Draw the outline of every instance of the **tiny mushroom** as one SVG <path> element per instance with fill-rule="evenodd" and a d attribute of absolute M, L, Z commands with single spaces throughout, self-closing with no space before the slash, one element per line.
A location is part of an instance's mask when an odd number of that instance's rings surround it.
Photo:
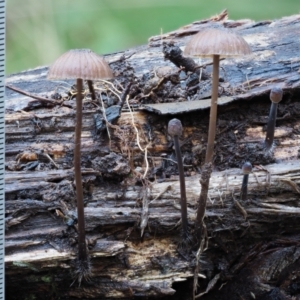
<path fill-rule="evenodd" d="M 242 185 L 241 189 L 241 193 L 240 196 L 241 200 L 247 200 L 248 182 L 249 174 L 250 174 L 252 170 L 252 166 L 250 162 L 245 162 L 242 167 L 243 177 Z"/>
<path fill-rule="evenodd" d="M 251 53 L 251 49 L 245 40 L 240 36 L 232 32 L 225 30 L 211 28 L 209 29 L 205 29 L 197 33 L 187 44 L 184 51 L 184 55 L 196 57 L 213 57 L 213 67 L 212 90 L 210 117 L 209 124 L 208 141 L 205 162 L 212 162 L 214 148 L 214 144 L 216 132 L 217 108 L 219 76 L 219 63 L 220 57 L 229 57 L 233 56 L 246 55 Z"/>
<path fill-rule="evenodd" d="M 283 92 L 281 88 L 277 87 L 273 88 L 270 93 L 270 99 L 272 103 L 271 106 L 267 125 L 266 138 L 265 137 L 264 147 L 268 150 L 272 147 L 274 139 L 274 135 L 276 120 L 278 103 L 282 100 L 283 94 Z"/>
<path fill-rule="evenodd" d="M 245 40 L 240 36 L 230 31 L 213 28 L 209 28 L 200 31 L 189 41 L 184 50 L 184 55 L 196 57 L 213 57 L 212 91 L 211 104 L 209 123 L 208 138 L 205 161 L 204 169 L 202 173 L 200 182 L 201 186 L 201 191 L 198 203 L 196 222 L 196 234 L 199 242 L 204 229 L 203 222 L 205 214 L 209 184 L 211 174 L 215 139 L 216 134 L 217 112 L 218 93 L 219 75 L 219 63 L 220 57 L 229 57 L 233 56 L 246 55 L 251 53 L 251 49 Z"/>
<path fill-rule="evenodd" d="M 74 166 L 77 204 L 78 226 L 78 278 L 79 282 L 90 274 L 90 265 L 85 237 L 85 230 L 84 207 L 83 192 L 81 170 L 81 141 L 82 119 L 82 103 L 83 97 L 82 93 L 83 87 L 83 80 L 92 81 L 90 80 L 108 79 L 113 77 L 112 71 L 104 58 L 100 56 L 88 49 L 75 49 L 67 52 L 58 58 L 50 68 L 48 74 L 48 79 L 54 80 L 63 79 L 76 79 L 77 90 L 76 101 L 76 120 L 75 137 L 74 160 Z"/>
<path fill-rule="evenodd" d="M 180 188 L 181 196 L 181 217 L 182 221 L 183 237 L 184 241 L 186 241 L 188 237 L 188 229 L 187 208 L 186 191 L 184 173 L 182 157 L 179 142 L 179 136 L 181 136 L 183 130 L 181 121 L 178 119 L 174 118 L 169 121 L 168 126 L 168 134 L 173 138 L 177 160 L 178 167 L 179 173 Z"/>

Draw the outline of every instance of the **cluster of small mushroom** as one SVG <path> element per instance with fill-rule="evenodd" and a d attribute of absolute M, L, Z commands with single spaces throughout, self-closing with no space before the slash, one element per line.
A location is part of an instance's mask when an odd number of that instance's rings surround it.
<path fill-rule="evenodd" d="M 219 78 L 219 63 L 220 57 L 228 57 L 251 54 L 251 49 L 245 40 L 240 36 L 234 33 L 228 31 L 213 28 L 201 31 L 194 36 L 188 43 L 185 48 L 184 53 L 186 56 L 199 57 L 213 57 L 212 89 L 211 106 L 210 112 L 207 147 L 206 151 L 205 164 L 211 164 L 213 160 L 214 145 L 216 133 L 217 113 L 218 92 Z M 176 122 L 177 126 L 182 128 L 180 121 L 176 119 L 172 119 L 169 124 L 169 135 L 174 136 L 174 142 L 178 163 L 180 183 L 183 232 L 184 236 L 186 236 L 188 226 L 186 213 L 187 209 L 184 176 L 181 159 L 181 155 L 178 142 L 179 131 L 175 134 L 170 128 L 173 128 L 172 124 Z M 273 145 L 275 125 L 276 120 L 277 104 L 281 101 L 283 93 L 281 88 L 276 87 L 271 90 L 270 97 L 272 103 L 268 120 L 266 138 L 264 144 L 265 149 L 268 151 Z M 253 170 L 250 162 L 246 162 L 242 167 L 243 179 L 241 190 L 241 200 L 247 200 L 247 189 L 249 173 Z M 206 206 L 206 201 L 207 195 L 202 195 L 204 188 L 202 186 L 198 204 L 197 219 L 201 223 L 203 219 L 205 210 L 200 211 L 200 207 Z M 205 181 L 206 186 L 209 186 L 209 178 L 200 180 L 201 185 Z M 205 203 L 200 203 L 204 199 Z M 199 223 L 199 228 L 203 225 Z"/>
<path fill-rule="evenodd" d="M 48 78 L 53 80 L 62 79 L 76 79 L 77 94 L 76 99 L 76 122 L 75 135 L 74 166 L 77 202 L 78 224 L 78 249 L 79 281 L 90 273 L 90 266 L 88 253 L 85 236 L 85 230 L 84 207 L 81 171 L 81 143 L 83 84 L 83 80 L 87 80 L 92 99 L 96 99 L 95 92 L 93 86 L 93 80 L 108 79 L 113 77 L 113 73 L 106 61 L 100 56 L 88 49 L 82 49 L 78 50 L 71 50 L 61 56 L 51 67 L 48 74 Z M 211 164 L 213 159 L 213 155 L 216 131 L 219 74 L 219 63 L 220 57 L 225 57 L 251 54 L 251 49 L 244 39 L 236 34 L 228 31 L 215 29 L 207 29 L 200 32 L 193 37 L 186 46 L 184 54 L 188 56 L 199 57 L 213 57 L 212 94 L 207 149 L 205 161 L 206 164 Z M 187 239 L 188 235 L 188 228 L 187 207 L 185 185 L 183 166 L 178 138 L 182 133 L 182 123 L 177 119 L 173 119 L 169 122 L 168 131 L 169 135 L 173 137 L 178 164 L 179 172 L 181 196 L 182 224 L 184 238 Z M 270 149 L 273 143 L 277 106 L 282 98 L 282 89 L 276 88 L 271 91 L 270 98 L 272 102 L 267 129 L 267 133 L 265 144 L 266 149 Z M 250 163 L 245 163 L 243 167 L 244 177 L 241 190 L 241 199 L 247 199 L 247 189 L 248 177 L 252 167 Z M 203 219 L 202 215 L 197 219 Z"/>

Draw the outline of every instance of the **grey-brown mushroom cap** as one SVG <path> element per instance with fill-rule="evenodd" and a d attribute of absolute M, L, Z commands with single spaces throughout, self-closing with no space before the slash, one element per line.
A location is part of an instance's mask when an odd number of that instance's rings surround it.
<path fill-rule="evenodd" d="M 203 57 L 210 57 L 214 55 L 219 55 L 222 57 L 234 56 L 247 55 L 252 53 L 252 52 L 248 44 L 244 39 L 244 38 L 234 33 L 227 30 L 223 30 L 213 28 L 209 29 L 205 29 L 197 33 L 187 44 L 184 51 L 184 55 L 188 56 Z"/>
<path fill-rule="evenodd" d="M 183 129 L 181 121 L 179 119 L 173 118 L 175 119 L 171 119 L 168 124 L 168 134 L 172 137 L 177 136 L 181 136 L 183 131 Z"/>
<path fill-rule="evenodd" d="M 247 175 L 251 173 L 252 169 L 252 164 L 249 162 L 245 162 L 242 167 L 242 171 L 244 175 Z"/>
<path fill-rule="evenodd" d="M 75 50 L 70 50 L 59 57 L 53 64 L 49 69 L 48 75 L 48 79 L 56 80 L 57 79 L 76 79 L 91 80 L 108 79 L 113 78 L 113 73 L 111 69 L 108 64 L 103 57 L 88 49 L 73 49 Z"/>

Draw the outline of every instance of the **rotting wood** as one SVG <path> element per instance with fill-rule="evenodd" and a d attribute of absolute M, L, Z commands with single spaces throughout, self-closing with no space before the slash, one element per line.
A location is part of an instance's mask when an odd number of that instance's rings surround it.
<path fill-rule="evenodd" d="M 50 97 L 58 91 L 68 106 L 49 108 L 29 98 L 7 90 L 6 137 L 6 256 L 7 292 L 11 300 L 25 297 L 43 298 L 46 291 L 50 298 L 72 299 L 79 298 L 124 299 L 171 296 L 175 299 L 191 299 L 195 254 L 180 249 L 180 231 L 177 227 L 180 217 L 178 206 L 180 196 L 176 165 L 171 142 L 165 131 L 170 116 L 140 110 L 141 104 L 152 106 L 189 99 L 198 99 L 199 87 L 188 93 L 184 86 L 194 87 L 194 82 L 189 86 L 188 78 L 169 77 L 161 81 L 160 68 L 178 69 L 163 58 L 161 41 L 171 41 L 182 48 L 190 35 L 202 28 L 217 24 L 238 31 L 249 43 L 254 52 L 250 59 L 225 60 L 220 63 L 224 71 L 219 93 L 234 100 L 220 107 L 219 112 L 215 167 L 211 180 L 206 217 L 209 246 L 201 260 L 199 283 L 204 299 L 249 299 L 253 293 L 257 299 L 265 295 L 300 295 L 296 284 L 299 279 L 299 186 L 300 182 L 299 141 L 299 73 L 300 61 L 297 56 L 300 48 L 299 40 L 294 38 L 300 27 L 299 15 L 268 22 L 228 21 L 224 14 L 219 18 L 196 22 L 175 32 L 151 39 L 149 45 L 107 56 L 118 76 L 116 85 L 121 91 L 131 81 L 129 96 L 142 147 L 148 146 L 149 171 L 148 220 L 142 240 L 139 229 L 142 212 L 143 188 L 139 178 L 145 172 L 144 154 L 139 150 L 130 114 L 125 106 L 117 124 L 111 127 L 111 146 L 105 133 L 96 133 L 94 114 L 100 114 L 101 104 L 87 98 L 84 107 L 82 158 L 87 238 L 92 258 L 93 273 L 92 281 L 80 287 L 73 283 L 72 272 L 77 240 L 74 189 L 73 158 L 75 115 L 75 102 L 69 94 L 70 82 L 50 82 L 46 80 L 47 67 L 43 67 L 10 76 L 6 82 L 29 92 Z M 189 225 L 193 229 L 197 199 L 200 192 L 199 171 L 203 161 L 203 145 L 207 137 L 208 111 L 204 110 L 192 113 L 183 112 L 180 116 L 185 131 L 180 140 L 185 164 Z M 267 92 L 277 83 L 284 89 L 284 98 L 278 109 L 278 120 L 275 136 L 276 144 L 271 153 L 265 153 L 261 147 L 270 104 Z M 243 202 L 239 198 L 242 175 L 239 168 L 246 159 L 255 166 L 249 177 L 249 201 Z M 101 83 L 95 83 L 107 92 L 106 105 L 110 102 L 118 103 L 119 99 Z M 202 81 L 201 90 L 211 83 L 208 79 Z M 235 207 L 234 197 L 243 209 Z M 45 153 L 56 163 L 58 170 L 48 158 Z M 211 72 L 208 65 L 205 72 Z"/>
<path fill-rule="evenodd" d="M 143 106 L 146 110 L 150 111 L 164 115 L 165 114 L 179 114 L 197 111 L 200 110 L 209 108 L 211 103 L 211 100 L 197 100 L 193 101 L 186 102 L 170 103 L 148 104 L 143 105 Z M 218 105 L 223 105 L 231 102 L 235 99 L 232 97 L 222 97 L 218 99 Z"/>
<path fill-rule="evenodd" d="M 249 174 L 248 189 L 250 194 L 266 191 L 267 186 L 270 193 L 275 193 L 291 191 L 299 193 L 300 175 L 300 160 L 294 160 L 291 162 L 280 163 L 269 165 L 267 167 L 269 175 L 263 170 L 254 167 L 253 171 Z M 6 171 L 6 194 L 12 194 L 21 191 L 35 188 L 47 190 L 53 188 L 54 182 L 61 182 L 74 176 L 72 170 L 50 170 L 52 171 L 29 172 L 20 171 L 16 172 Z M 224 171 L 212 173 L 209 194 L 211 199 L 219 198 L 221 193 L 225 197 L 229 197 L 233 192 L 239 194 L 243 175 L 240 169 L 232 169 Z M 163 182 L 151 184 L 151 197 L 158 201 L 157 196 L 161 199 L 169 199 L 171 200 L 180 198 L 180 189 L 177 175 Z M 200 187 L 199 181 L 200 176 L 186 177 L 187 193 L 187 197 L 191 205 L 196 204 L 191 200 L 198 196 Z M 144 187 L 135 187 L 134 189 L 130 186 L 124 189 L 119 185 L 119 191 L 114 190 L 113 195 L 107 194 L 108 198 L 113 198 L 119 193 L 123 193 L 124 199 L 135 201 L 139 196 Z M 94 187 L 93 193 L 97 194 L 96 199 L 101 195 L 107 193 L 108 188 L 102 189 L 99 187 Z M 97 171 L 91 170 L 83 169 L 83 176 L 93 175 L 97 175 Z M 39 180 L 44 177 L 44 181 Z M 160 191 L 164 191 L 163 195 Z"/>

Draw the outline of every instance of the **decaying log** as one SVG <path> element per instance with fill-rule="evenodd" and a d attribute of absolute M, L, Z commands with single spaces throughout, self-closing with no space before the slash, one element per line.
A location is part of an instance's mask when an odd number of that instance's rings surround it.
<path fill-rule="evenodd" d="M 192 24 L 176 31 L 149 39 L 149 45 L 106 56 L 116 75 L 116 81 L 96 83 L 97 101 L 92 101 L 87 93 L 84 103 L 82 143 L 82 166 L 87 236 L 93 272 L 89 282 L 84 282 L 79 286 L 75 279 L 77 239 L 73 159 L 75 118 L 74 81 L 51 82 L 46 79 L 47 66 L 12 75 L 7 78 L 7 84 L 36 95 L 35 99 L 7 89 L 6 124 L 6 289 L 8 299 L 144 299 L 164 297 L 168 299 L 192 299 L 192 287 L 196 248 L 192 245 L 186 248 L 182 246 L 180 226 L 180 196 L 178 176 L 172 141 L 167 134 L 167 123 L 175 115 L 183 121 L 184 133 L 180 139 L 185 169 L 188 205 L 188 218 L 191 235 L 193 234 L 196 205 L 200 192 L 199 180 L 204 159 L 207 135 L 211 67 L 208 61 L 197 62 L 205 74 L 198 83 L 199 73 L 185 72 L 163 57 L 163 47 L 183 47 L 190 36 L 203 28 L 217 25 L 237 31 L 247 40 L 253 50 L 251 57 L 221 60 L 220 102 L 214 164 L 209 190 L 209 198 L 205 221 L 209 240 L 208 247 L 201 258 L 199 289 L 203 299 L 292 299 L 300 296 L 299 200 L 300 168 L 299 152 L 300 108 L 298 99 L 300 83 L 300 41 L 296 37 L 300 28 L 300 16 L 296 15 L 275 21 L 255 22 L 249 20 L 229 21 L 226 12 L 219 16 Z M 276 85 L 284 89 L 284 99 L 279 105 L 274 147 L 267 153 L 262 146 L 270 103 L 267 93 Z M 242 177 L 241 166 L 247 160 L 255 166 L 249 178 L 248 200 L 240 201 Z M 128 92 L 128 97 L 116 122 L 107 125 L 103 116 L 104 111 L 118 112 Z"/>

